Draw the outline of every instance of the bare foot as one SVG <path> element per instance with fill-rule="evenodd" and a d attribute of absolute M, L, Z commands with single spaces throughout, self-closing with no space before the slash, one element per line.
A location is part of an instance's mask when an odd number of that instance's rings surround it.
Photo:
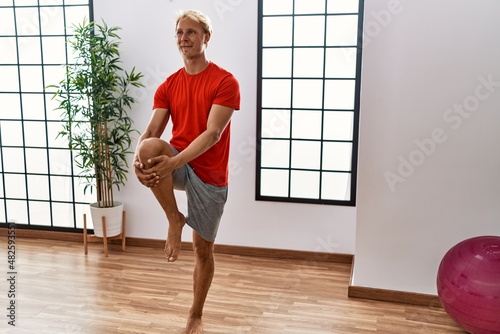
<path fill-rule="evenodd" d="M 169 221 L 169 225 L 167 238 L 164 250 L 165 256 L 168 262 L 173 262 L 177 260 L 178 256 L 181 246 L 181 240 L 182 230 L 185 224 L 185 218 L 183 214 L 179 213 L 180 217 L 177 221 Z"/>
<path fill-rule="evenodd" d="M 200 334 L 204 333 L 203 330 L 202 322 L 201 318 L 190 318 L 188 321 L 186 329 L 185 334 Z"/>

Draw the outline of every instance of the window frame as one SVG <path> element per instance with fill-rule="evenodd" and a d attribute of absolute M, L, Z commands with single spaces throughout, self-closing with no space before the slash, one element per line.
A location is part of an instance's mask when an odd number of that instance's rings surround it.
<path fill-rule="evenodd" d="M 45 71 L 61 67 L 69 63 L 68 40 L 71 36 L 71 24 L 68 11 L 77 7 L 85 8 L 87 20 L 93 21 L 93 0 L 86 1 L 41 1 L 27 2 L 17 6 L 13 0 L 10 5 L 0 5 L 1 10 L 12 10 L 14 33 L 0 34 L 2 38 L 15 39 L 15 50 L 17 63 L 0 63 L 1 67 L 16 67 L 18 82 L 12 85 L 12 89 L 0 91 L 0 94 L 17 96 L 19 107 L 19 117 L 10 117 L 6 114 L 0 115 L 0 169 L 1 173 L 0 208 L 1 225 L 16 223 L 16 228 L 26 229 L 77 232 L 83 230 L 83 224 L 77 216 L 89 204 L 76 195 L 80 192 L 78 177 L 74 165 L 73 154 L 68 147 L 51 146 L 52 137 L 49 127 L 59 128 L 60 120 L 48 114 L 58 112 L 51 109 L 49 102 L 54 92 L 46 87 L 58 82 L 47 82 L 51 76 Z M 62 63 L 52 61 L 45 62 L 43 57 L 51 54 L 44 50 L 44 43 L 58 39 L 64 39 L 64 56 L 59 56 L 66 61 Z M 2 142 L 2 128 L 1 123 L 8 124 L 8 122 L 18 125 L 22 128 L 22 144 L 11 144 Z M 40 71 L 42 87 L 38 90 L 27 90 L 23 88 L 22 68 L 32 68 Z M 22 61 L 23 53 L 19 50 L 27 37 L 39 42 L 39 61 L 26 62 Z M 67 172 L 59 172 L 51 166 L 51 153 L 64 152 L 69 158 Z M 18 170 L 6 169 L 7 150 L 17 150 L 23 157 L 22 167 Z M 59 8 L 61 11 L 63 27 L 59 26 L 61 33 L 43 32 L 48 29 L 49 16 Z M 21 31 L 26 17 L 18 18 L 18 10 L 31 10 L 37 14 L 33 16 L 32 28 L 33 32 Z M 24 179 L 24 184 L 18 195 L 8 189 L 6 180 L 10 175 Z M 26 144 L 33 141 L 33 135 L 27 136 L 27 124 L 36 125 L 37 130 L 44 128 L 46 132 L 38 134 L 45 144 Z M 28 96 L 43 101 L 35 104 L 39 118 L 31 118 L 25 114 L 29 108 L 33 109 L 33 105 L 28 106 L 23 99 Z M 45 155 L 46 166 L 28 168 L 28 161 L 33 160 L 29 152 Z M 56 191 L 63 179 L 67 182 L 69 190 L 62 195 Z M 58 213 L 58 210 L 66 210 L 72 221 L 62 224 L 66 215 Z M 46 181 L 48 189 L 44 189 L 34 179 Z M 40 212 L 40 206 L 45 214 L 38 222 L 35 218 Z M 46 195 L 36 195 L 46 191 Z"/>
<path fill-rule="evenodd" d="M 322 162 L 323 156 L 323 144 L 329 142 L 343 142 L 325 140 L 322 132 L 320 140 L 312 140 L 321 143 L 321 155 L 318 169 L 293 168 L 291 160 L 292 141 L 309 141 L 305 139 L 294 139 L 292 133 L 292 111 L 297 110 L 303 110 L 309 108 L 296 108 L 291 101 L 288 108 L 265 108 L 262 103 L 263 95 L 263 57 L 264 50 L 274 47 L 263 45 L 263 23 L 265 17 L 292 17 L 292 37 L 295 26 L 295 18 L 316 14 L 295 14 L 295 6 L 296 0 L 292 0 L 294 9 L 292 14 L 263 15 L 264 0 L 258 0 L 258 26 L 257 73 L 257 115 L 256 138 L 256 171 L 255 200 L 260 201 L 267 201 L 301 203 L 337 205 L 342 206 L 356 206 L 356 200 L 358 147 L 360 98 L 361 84 L 361 70 L 363 31 L 363 16 L 364 0 L 358 0 L 357 45 L 348 47 L 356 47 L 356 64 L 354 86 L 354 100 L 353 115 L 352 140 L 347 142 L 352 142 L 350 171 L 343 171 L 350 174 L 350 196 L 349 200 L 322 199 L 322 183 L 321 178 L 323 173 L 328 171 L 323 166 Z M 290 129 L 288 138 L 280 137 L 271 138 L 263 135 L 263 109 L 290 110 Z M 289 167 L 262 167 L 263 140 L 289 140 Z M 291 175 L 293 171 L 313 171 L 319 174 L 318 194 L 317 198 L 297 197 L 292 196 Z M 288 170 L 287 196 L 277 196 L 263 195 L 261 186 L 262 178 L 262 170 Z M 344 14 L 328 14 L 326 10 L 329 1 L 336 0 L 325 0 L 325 42 L 322 47 L 324 51 L 337 46 L 327 46 L 326 40 L 327 18 L 331 15 L 346 15 Z M 293 83 L 295 79 L 293 71 L 293 59 L 290 77 L 283 78 L 291 81 L 290 93 L 293 101 Z M 291 46 L 281 47 L 291 49 L 292 53 L 297 49 L 305 47 L 296 47 L 292 38 Z M 321 129 L 323 129 L 323 122 L 325 113 L 324 102 L 325 97 L 323 95 L 323 104 L 321 109 L 322 117 Z M 323 91 L 325 87 L 325 81 L 329 78 L 325 77 L 325 67 L 326 61 L 324 58 L 323 71 Z M 315 107 L 309 110 L 317 110 Z"/>

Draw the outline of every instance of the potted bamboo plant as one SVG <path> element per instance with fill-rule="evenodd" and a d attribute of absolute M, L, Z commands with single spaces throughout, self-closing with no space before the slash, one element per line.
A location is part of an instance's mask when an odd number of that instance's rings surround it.
<path fill-rule="evenodd" d="M 94 232 L 96 236 L 102 236 L 102 225 L 97 223 L 94 211 L 114 209 L 117 213 L 117 218 L 109 218 L 112 214 L 106 213 L 107 220 L 106 235 L 110 237 L 121 233 L 121 221 L 123 204 L 114 200 L 113 192 L 114 188 L 120 189 L 127 179 L 128 166 L 126 158 L 131 152 L 132 134 L 137 131 L 133 129 L 132 119 L 126 114 L 136 100 L 130 93 L 130 87 L 143 87 L 140 81 L 142 74 L 136 72 L 134 67 L 130 72 L 122 70 L 119 49 L 120 38 L 117 33 L 119 27 L 108 27 L 106 23 L 99 24 L 85 20 L 81 24 L 73 26 L 74 35 L 68 43 L 73 52 L 73 63 L 66 66 L 66 74 L 64 79 L 53 87 L 57 90 L 54 96 L 60 110 L 63 126 L 57 137 L 67 138 L 69 147 L 74 153 L 75 164 L 80 170 L 79 176 L 84 183 L 84 193 L 89 191 L 96 194 L 97 202 L 90 205 L 94 224 Z M 116 227 L 111 226 L 115 221 Z"/>

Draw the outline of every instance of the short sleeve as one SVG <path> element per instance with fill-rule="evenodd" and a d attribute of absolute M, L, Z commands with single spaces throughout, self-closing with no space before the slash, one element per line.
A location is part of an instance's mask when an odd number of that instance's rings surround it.
<path fill-rule="evenodd" d="M 166 81 L 160 85 L 157 89 L 154 96 L 153 105 L 152 110 L 153 108 L 153 110 L 158 108 L 169 109 L 169 103 L 167 91 L 167 81 Z"/>
<path fill-rule="evenodd" d="M 227 74 L 222 80 L 218 88 L 216 96 L 213 103 L 238 110 L 240 109 L 240 89 L 239 84 L 236 78 L 231 74 Z"/>

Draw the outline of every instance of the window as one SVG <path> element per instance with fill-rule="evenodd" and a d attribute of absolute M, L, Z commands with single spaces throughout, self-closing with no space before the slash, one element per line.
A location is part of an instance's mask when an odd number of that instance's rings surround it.
<path fill-rule="evenodd" d="M 256 199 L 260 200 L 283 201 L 355 206 L 356 174 L 360 84 L 363 0 L 259 0 L 258 94 Z"/>
<path fill-rule="evenodd" d="M 84 18 L 92 21 L 91 0 L 0 0 L 0 113 L 0 222 L 13 222 L 17 224 L 51 229 L 82 228 L 82 219 L 78 219 L 89 201 L 89 196 L 84 196 L 72 163 L 72 154 L 67 147 L 67 143 L 56 138 L 61 126 L 59 119 L 59 112 L 55 110 L 55 103 L 51 100 L 54 92 L 46 90 L 47 85 L 56 84 L 64 77 L 64 65 L 71 61 L 71 55 L 66 46 L 66 40 L 71 32 L 70 25 L 82 22 Z"/>

